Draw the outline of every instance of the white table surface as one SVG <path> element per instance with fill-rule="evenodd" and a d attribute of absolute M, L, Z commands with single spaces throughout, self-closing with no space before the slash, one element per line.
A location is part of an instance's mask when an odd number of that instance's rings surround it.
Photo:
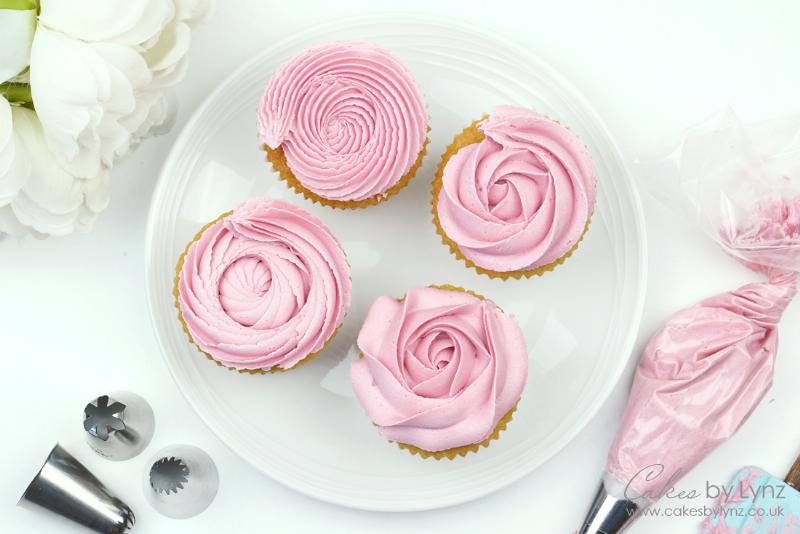
<path fill-rule="evenodd" d="M 191 68 L 177 91 L 181 106 L 173 132 L 146 142 L 113 170 L 113 201 L 90 234 L 47 240 L 0 240 L 0 341 L 4 366 L 0 375 L 2 483 L 0 487 L 0 533 L 76 533 L 82 530 L 52 517 L 15 507 L 17 499 L 53 444 L 58 440 L 136 510 L 138 533 L 281 532 L 313 533 L 408 532 L 523 532 L 568 533 L 577 526 L 595 490 L 604 457 L 623 408 L 629 381 L 623 381 L 592 423 L 553 460 L 519 482 L 491 496 L 456 507 L 424 513 L 394 514 L 369 513 L 328 505 L 289 490 L 252 469 L 227 448 L 203 425 L 176 388 L 163 362 L 148 317 L 144 284 L 144 233 L 151 192 L 171 143 L 198 103 L 223 77 L 262 48 L 310 25 L 342 16 L 370 13 L 434 13 L 474 23 L 524 44 L 562 71 L 592 101 L 629 158 L 651 155 L 676 141 L 683 129 L 726 104 L 732 105 L 746 121 L 798 110 L 800 3 L 791 0 L 764 2 L 729 1 L 673 2 L 642 0 L 591 2 L 431 1 L 219 0 L 217 14 L 193 35 Z M 739 466 L 754 463 L 782 476 L 800 450 L 800 389 L 800 302 L 794 302 L 783 318 L 779 360 L 774 388 L 743 429 L 676 486 L 680 489 L 705 491 L 705 483 L 724 484 Z M 706 296 L 759 278 L 730 260 L 690 226 L 686 226 L 643 193 L 650 247 L 648 295 L 636 352 L 671 313 Z M 147 457 L 172 442 L 194 443 L 210 453 L 218 465 L 222 484 L 216 500 L 202 515 L 182 522 L 161 517 L 145 503 L 140 484 Z M 89 398 L 114 388 L 134 390 L 150 401 L 158 418 L 155 438 L 145 453 L 125 463 L 106 462 L 81 442 L 80 409 Z M 677 534 L 698 532 L 697 518 L 643 518 L 630 534 Z M 703 498 L 666 504 L 700 506 L 712 502 Z M 634 171 L 636 180 L 643 186 L 648 177 Z"/>

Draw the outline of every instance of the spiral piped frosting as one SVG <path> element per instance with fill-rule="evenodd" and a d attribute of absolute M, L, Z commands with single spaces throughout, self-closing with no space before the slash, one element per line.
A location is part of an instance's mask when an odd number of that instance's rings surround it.
<path fill-rule="evenodd" d="M 585 230 L 596 200 L 596 172 L 588 151 L 575 134 L 565 127 L 530 110 L 511 106 L 499 106 L 478 126 L 484 138 L 462 148 L 446 161 L 441 176 L 441 186 L 435 199 L 437 221 L 446 237 L 467 260 L 484 269 L 502 273 L 532 270 L 552 264 L 569 253 L 577 244 Z"/>
<path fill-rule="evenodd" d="M 340 245 L 323 223 L 303 210 L 284 201 L 267 199 L 251 199 L 205 229 L 186 251 L 179 272 L 177 297 L 182 320 L 194 343 L 211 358 L 228 367 L 243 370 L 288 369 L 321 350 L 343 320 L 350 303 L 351 284 L 348 265 Z"/>
<path fill-rule="evenodd" d="M 323 45 L 307 50 L 281 66 L 267 85 L 258 113 L 258 129 L 261 140 L 271 149 L 281 148 L 289 168 L 302 187 L 325 199 L 340 201 L 358 201 L 381 195 L 401 180 L 415 165 L 424 148 L 427 130 L 425 105 L 419 88 L 405 67 L 387 50 L 367 42 L 341 42 Z"/>

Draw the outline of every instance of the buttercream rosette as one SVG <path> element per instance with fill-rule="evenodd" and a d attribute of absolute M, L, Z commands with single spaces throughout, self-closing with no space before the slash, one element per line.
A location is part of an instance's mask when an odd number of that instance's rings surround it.
<path fill-rule="evenodd" d="M 517 405 L 527 378 L 527 351 L 523 335 L 516 321 L 487 299 L 452 285 L 412 288 L 402 300 L 382 295 L 371 306 L 358 336 L 358 345 L 363 355 L 351 366 L 351 382 L 357 398 L 382 435 L 406 449 L 423 457 L 454 458 L 488 445 L 504 429 Z"/>
<path fill-rule="evenodd" d="M 180 319 L 191 341 L 211 359 L 223 366 L 245 372 L 272 372 L 293 368 L 319 354 L 335 334 L 349 308 L 351 292 L 350 270 L 343 250 L 331 232 L 319 219 L 286 201 L 258 198 L 249 200 L 205 227 L 188 246 L 178 262 L 175 295 Z"/>
<path fill-rule="evenodd" d="M 432 204 L 435 225 L 443 240 L 455 255 L 482 274 L 500 278 L 540 275 L 563 263 L 577 247 L 588 227 L 596 202 L 596 171 L 589 153 L 577 136 L 564 126 L 531 110 L 510 106 L 497 106 L 492 113 L 463 130 L 444 153 L 434 183 Z"/>
<path fill-rule="evenodd" d="M 407 185 L 421 164 L 427 142 L 427 113 L 421 91 L 409 72 L 391 52 L 372 43 L 352 41 L 326 44 L 306 50 L 283 64 L 269 81 L 258 110 L 258 132 L 268 160 L 289 185 L 310 200 L 337 208 L 360 208 L 383 201 Z"/>

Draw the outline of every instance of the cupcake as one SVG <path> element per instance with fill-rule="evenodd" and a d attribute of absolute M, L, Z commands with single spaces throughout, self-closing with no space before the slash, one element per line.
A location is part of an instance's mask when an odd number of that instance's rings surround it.
<path fill-rule="evenodd" d="M 343 250 L 328 228 L 319 220 L 298 207 L 280 200 L 258 198 L 249 200 L 204 227 L 188 245 L 178 261 L 174 292 L 180 319 L 189 338 L 207 357 L 223 366 L 243 372 L 260 373 L 288 370 L 310 360 L 321 352 L 337 331 L 349 307 L 351 290 L 350 271 Z"/>
<path fill-rule="evenodd" d="M 540 275 L 565 261 L 577 247 L 588 227 L 596 199 L 596 171 L 588 151 L 575 134 L 558 123 L 528 109 L 500 105 L 488 116 L 464 129 L 445 151 L 434 181 L 432 205 L 435 225 L 444 242 L 456 256 L 482 274 L 500 278 Z"/>
<path fill-rule="evenodd" d="M 527 351 L 522 332 L 514 319 L 504 313 L 492 302 L 476 294 L 450 285 L 412 288 L 401 301 L 383 295 L 372 304 L 358 336 L 358 345 L 363 355 L 351 366 L 351 382 L 357 398 L 382 435 L 412 453 L 439 459 L 466 455 L 490 444 L 506 426 L 515 410 L 527 378 Z"/>
<path fill-rule="evenodd" d="M 365 207 L 385 200 L 407 185 L 421 164 L 427 142 L 427 114 L 421 91 L 408 71 L 391 52 L 369 42 L 336 42 L 309 49 L 283 64 L 269 81 L 258 110 L 258 131 L 268 160 L 287 184 L 309 199 L 331 207 L 348 209 Z"/>

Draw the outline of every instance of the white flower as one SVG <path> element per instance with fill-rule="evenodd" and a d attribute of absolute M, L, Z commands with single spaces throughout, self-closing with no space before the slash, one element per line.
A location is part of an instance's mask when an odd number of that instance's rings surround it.
<path fill-rule="evenodd" d="M 109 198 L 108 169 L 102 168 L 94 175 L 81 177 L 75 176 L 59 155 L 49 150 L 41 125 L 34 111 L 23 107 L 9 106 L 6 100 L 0 96 L 0 232 L 18 235 L 33 232 L 49 235 L 64 235 L 90 226 L 97 214 L 107 206 Z M 4 136 L 6 130 L 10 130 L 10 136 Z"/>
<path fill-rule="evenodd" d="M 72 0 L 68 3 L 61 0 L 42 0 L 40 20 L 41 25 L 59 32 L 66 37 L 86 43 L 110 43 L 124 45 L 142 56 L 151 75 L 151 80 L 135 88 L 137 107 L 123 122 L 135 144 L 170 117 L 167 100 L 164 96 L 164 90 L 182 79 L 186 71 L 190 41 L 190 27 L 204 20 L 210 13 L 213 4 L 212 0 Z M 39 48 L 44 49 L 44 55 L 53 48 L 46 38 L 43 46 L 38 46 L 38 31 L 34 46 L 32 77 L 36 68 Z M 34 94 L 37 110 L 42 99 L 51 96 Z M 81 137 L 68 129 L 62 133 L 71 138 Z M 85 49 L 83 56 L 85 61 L 92 63 Z M 43 117 L 49 132 L 51 127 Z M 39 85 L 32 79 L 32 87 Z M 123 143 L 122 152 L 128 149 Z"/>
<path fill-rule="evenodd" d="M 12 36 L 15 46 L 0 48 L 0 95 L 5 93 L 12 102 L 0 101 L 0 210 L 0 232 L 20 234 L 27 229 L 46 234 L 64 234 L 90 226 L 95 217 L 108 204 L 108 173 L 116 160 L 144 137 L 168 126 L 175 112 L 167 91 L 185 75 L 191 26 L 207 18 L 214 0 L 39 0 L 38 22 L 35 10 L 13 11 L 0 9 L 0 34 Z M 13 99 L 12 92 L 20 86 L 29 90 L 28 98 Z M 35 7 L 35 0 L 14 0 L 17 5 L 29 3 Z M 3 83 L 10 80 L 24 85 Z"/>
<path fill-rule="evenodd" d="M 137 112 L 136 93 L 144 89 L 153 79 L 142 56 L 129 47 L 113 43 L 87 43 L 40 26 L 35 35 L 31 53 L 30 81 L 33 100 L 38 115 L 55 150 L 62 150 L 76 173 L 83 176 L 96 174 L 102 165 L 111 167 L 116 156 L 128 152 L 131 131 L 137 130 L 147 112 Z"/>

